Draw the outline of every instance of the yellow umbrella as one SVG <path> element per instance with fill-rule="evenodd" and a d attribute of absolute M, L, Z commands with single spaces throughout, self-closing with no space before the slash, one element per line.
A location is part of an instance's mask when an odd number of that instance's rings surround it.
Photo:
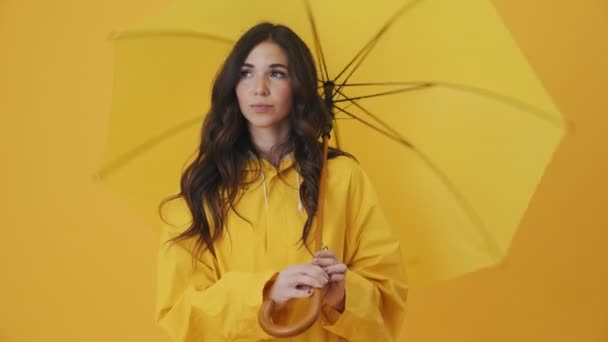
<path fill-rule="evenodd" d="M 99 176 L 155 224 L 160 223 L 156 209 L 160 200 L 178 190 L 181 170 L 197 146 L 203 115 L 208 108 L 211 80 L 236 39 L 249 27 L 264 20 L 288 25 L 306 40 L 319 61 L 320 91 L 330 96 L 336 118 L 331 141 L 355 156 L 371 176 L 388 217 L 401 239 L 411 286 L 416 288 L 437 280 L 450 278 L 500 263 L 506 252 L 538 183 L 565 131 L 564 121 L 489 1 L 407 0 L 375 1 L 318 0 L 286 2 L 282 0 L 224 1 L 178 0 L 157 16 L 113 36 L 115 44 L 115 75 L 113 99 L 105 161 Z"/>

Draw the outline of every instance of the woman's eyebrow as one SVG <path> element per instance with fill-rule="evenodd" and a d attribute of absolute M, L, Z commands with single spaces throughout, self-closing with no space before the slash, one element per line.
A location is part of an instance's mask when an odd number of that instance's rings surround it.
<path fill-rule="evenodd" d="M 275 64 L 271 64 L 270 67 L 273 68 L 280 67 L 285 69 L 288 70 L 288 67 L 286 65 L 279 63 L 273 63 Z"/>
<path fill-rule="evenodd" d="M 268 66 L 271 68 L 275 68 L 279 67 L 283 68 L 287 70 L 289 70 L 289 69 L 286 65 L 279 63 L 274 63 Z M 244 62 L 243 67 L 255 68 L 255 66 L 251 64 L 247 63 L 245 63 Z"/>

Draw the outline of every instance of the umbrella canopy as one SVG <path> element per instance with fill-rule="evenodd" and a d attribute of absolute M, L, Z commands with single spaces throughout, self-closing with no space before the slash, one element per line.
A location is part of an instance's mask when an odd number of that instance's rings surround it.
<path fill-rule="evenodd" d="M 502 260 L 549 161 L 566 129 L 562 117 L 516 45 L 489 0 L 457 2 L 447 0 L 333 1 L 225 1 L 179 0 L 156 16 L 115 36 L 115 81 L 107 147 L 100 177 L 153 222 L 160 223 L 156 209 L 161 198 L 177 192 L 181 171 L 198 146 L 200 126 L 209 104 L 211 84 L 220 65 L 239 36 L 256 23 L 267 21 L 288 25 L 306 41 L 317 57 L 320 79 L 319 90 L 330 100 L 335 116 L 332 143 L 355 155 L 374 182 L 384 209 L 402 243 L 411 285 L 417 287 L 494 265 Z"/>

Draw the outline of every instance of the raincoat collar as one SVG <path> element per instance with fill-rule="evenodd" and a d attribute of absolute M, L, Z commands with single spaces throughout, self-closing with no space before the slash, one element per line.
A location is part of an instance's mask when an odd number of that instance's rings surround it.
<path fill-rule="evenodd" d="M 265 208 L 268 208 L 268 197 L 269 197 L 267 181 L 280 173 L 283 173 L 295 167 L 295 158 L 293 152 L 283 157 L 277 168 L 267 160 L 258 156 L 252 152 L 250 152 L 250 157 L 246 166 L 245 167 L 246 174 L 250 177 L 258 177 L 260 178 L 263 189 Z M 301 179 L 299 174 L 296 169 L 295 173 L 296 177 L 296 187 L 299 189 L 301 185 Z M 298 211 L 303 212 L 304 208 L 299 194 L 297 198 L 298 204 Z"/>
<path fill-rule="evenodd" d="M 279 164 L 278 168 L 277 168 L 264 158 L 258 156 L 254 153 L 250 151 L 250 157 L 248 162 L 245 167 L 245 171 L 260 171 L 260 166 L 262 171 L 267 175 L 272 174 L 281 173 L 295 166 L 295 158 L 293 152 L 290 153 L 284 156 Z"/>

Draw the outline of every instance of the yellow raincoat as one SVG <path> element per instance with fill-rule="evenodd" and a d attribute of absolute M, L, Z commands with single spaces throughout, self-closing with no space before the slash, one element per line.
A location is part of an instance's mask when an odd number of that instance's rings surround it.
<path fill-rule="evenodd" d="M 257 314 L 263 299 L 263 288 L 274 275 L 290 265 L 312 262 L 312 257 L 305 247 L 299 245 L 306 214 L 299 199 L 299 186 L 301 179 L 295 169 L 291 158 L 284 158 L 279 167 L 279 172 L 265 160 L 261 161 L 261 173 L 257 162 L 250 165 L 247 173 L 258 179 L 246 191 L 236 207 L 237 211 L 251 223 L 241 219 L 233 212 L 229 213 L 226 224 L 228 228 L 216 243 L 217 260 L 206 250 L 195 269 L 192 265 L 193 239 L 171 244 L 162 244 L 159 250 L 156 321 L 176 341 L 264 341 L 274 339 L 262 330 L 257 321 Z M 323 236 L 323 242 L 347 265 L 345 311 L 340 313 L 326 306 L 319 320 L 306 332 L 289 340 L 294 341 L 390 341 L 395 339 L 401 328 L 407 294 L 407 282 L 399 244 L 393 234 L 380 208 L 372 185 L 366 174 L 352 158 L 342 156 L 329 160 Z M 162 212 L 171 224 L 164 227 L 161 236 L 161 243 L 183 231 L 191 222 L 191 215 L 181 198 Z M 289 308 L 294 312 L 302 307 L 296 303 Z"/>

